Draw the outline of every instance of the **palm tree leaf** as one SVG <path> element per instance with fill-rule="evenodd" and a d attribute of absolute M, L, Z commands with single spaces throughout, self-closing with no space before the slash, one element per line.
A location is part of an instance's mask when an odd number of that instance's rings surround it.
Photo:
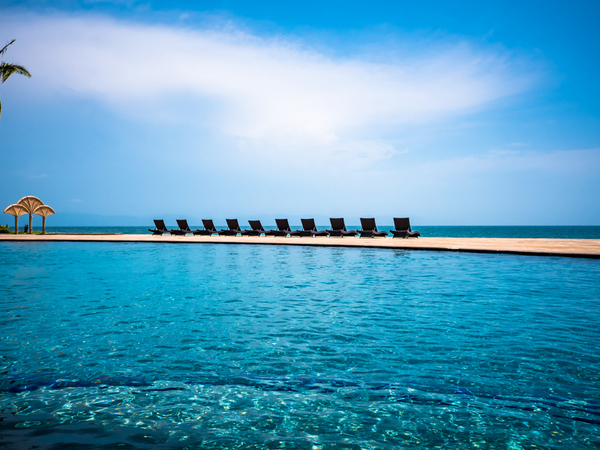
<path fill-rule="evenodd" d="M 0 82 L 3 83 L 13 74 L 15 73 L 29 77 L 32 75 L 23 67 L 18 65 L 5 63 L 0 63 Z"/>
<path fill-rule="evenodd" d="M 0 50 L 0 56 L 2 56 L 6 51 L 8 47 L 16 41 L 14 38 L 11 42 L 10 42 Z"/>
<path fill-rule="evenodd" d="M 14 64 L 10 64 L 2 62 L 0 62 L 0 82 L 3 83 L 13 74 L 15 73 L 29 77 L 31 76 L 27 69 L 22 66 Z M 0 50 L 0 56 L 2 56 L 7 50 L 9 46 L 13 44 L 17 40 L 13 39 L 6 45 Z M 1 101 L 0 104 L 0 115 L 1 117 L 2 108 Z"/>

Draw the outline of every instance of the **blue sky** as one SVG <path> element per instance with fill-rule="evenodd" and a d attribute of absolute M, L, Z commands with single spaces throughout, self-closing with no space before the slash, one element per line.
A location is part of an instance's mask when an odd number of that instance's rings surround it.
<path fill-rule="evenodd" d="M 324 226 L 328 217 L 342 216 L 355 225 L 361 216 L 375 216 L 380 224 L 391 224 L 393 216 L 409 216 L 415 225 L 600 225 L 600 163 L 599 2 L 412 2 L 92 1 L 0 2 L 0 42 L 18 39 L 3 59 L 26 66 L 33 78 L 14 76 L 1 86 L 0 153 L 3 168 L 0 202 L 4 207 L 27 195 L 36 195 L 57 211 L 47 225 L 107 224 L 146 225 L 154 218 L 188 218 L 193 224 L 206 217 L 223 224 L 225 218 L 260 219 L 267 225 L 276 217 L 314 217 Z M 3 223 L 12 223 L 12 216 L 4 215 Z"/>

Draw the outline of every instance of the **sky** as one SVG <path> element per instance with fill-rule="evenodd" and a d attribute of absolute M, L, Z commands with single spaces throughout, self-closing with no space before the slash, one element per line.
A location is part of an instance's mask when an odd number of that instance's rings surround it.
<path fill-rule="evenodd" d="M 315 217 L 318 225 L 328 225 L 328 217 L 345 217 L 348 224 L 359 224 L 359 217 L 375 217 L 380 225 L 391 225 L 393 217 L 409 217 L 414 225 L 600 225 L 600 26 L 600 1 L 415 2 L 301 1 L 26 1 L 0 0 L 0 45 L 16 39 L 1 60 L 26 66 L 33 78 L 14 75 L 0 87 L 2 114 L 0 121 L 0 204 L 3 208 L 30 194 L 57 210 L 47 225 L 151 225 L 153 219 L 187 218 L 193 225 L 208 217 L 223 225 L 226 218 L 261 219 L 266 226 L 276 218 Z M 0 223 L 14 224 L 12 216 L 4 214 Z"/>

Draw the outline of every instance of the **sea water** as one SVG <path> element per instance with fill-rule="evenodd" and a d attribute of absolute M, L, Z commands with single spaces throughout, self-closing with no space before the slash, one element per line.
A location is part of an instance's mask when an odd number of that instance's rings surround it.
<path fill-rule="evenodd" d="M 86 449 L 255 448 L 349 449 L 433 448 L 572 449 L 600 447 L 600 261 L 590 259 L 367 249 L 204 244 L 190 245 L 128 243 L 5 243 L 0 243 L 0 448 Z"/>
<path fill-rule="evenodd" d="M 423 237 L 446 237 L 469 238 L 539 238 L 562 239 L 600 239 L 600 226 L 421 226 L 413 224 L 413 229 L 419 231 Z M 126 227 L 56 227 L 48 226 L 46 232 L 71 233 L 112 233 L 135 234 L 150 234 L 148 230 L 155 226 L 139 227 L 130 226 Z M 378 230 L 388 231 L 395 228 L 391 226 L 379 225 Z M 167 221 L 167 227 L 177 229 L 176 223 Z M 203 225 L 190 225 L 191 229 L 203 229 Z M 267 229 L 276 229 L 265 221 L 263 225 Z M 329 226 L 317 226 L 319 230 L 331 229 Z M 360 226 L 349 226 L 348 229 L 361 230 Z M 216 225 L 217 229 L 226 229 L 227 225 Z M 240 221 L 242 230 L 251 228 L 243 225 L 244 221 Z M 302 227 L 292 225 L 290 229 L 297 230 Z M 41 231 L 40 227 L 34 226 L 34 230 Z"/>

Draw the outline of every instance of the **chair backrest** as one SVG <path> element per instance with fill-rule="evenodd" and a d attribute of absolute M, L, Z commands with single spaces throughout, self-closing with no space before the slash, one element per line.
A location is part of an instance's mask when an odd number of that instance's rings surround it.
<path fill-rule="evenodd" d="M 165 230 L 167 229 L 165 224 L 164 221 L 165 220 L 154 220 L 155 225 L 156 229 L 161 230 Z"/>
<path fill-rule="evenodd" d="M 363 231 L 377 231 L 377 229 L 374 218 L 361 218 L 361 224 Z"/>
<path fill-rule="evenodd" d="M 204 219 L 202 220 L 205 230 L 210 231 L 216 231 L 215 228 L 213 221 L 214 220 L 206 220 Z"/>
<path fill-rule="evenodd" d="M 343 218 L 330 218 L 331 226 L 332 226 L 332 230 L 340 230 L 347 231 L 345 226 L 345 222 Z"/>
<path fill-rule="evenodd" d="M 317 231 L 315 222 L 313 218 L 309 219 L 301 219 L 302 224 L 304 229 L 304 231 Z"/>
<path fill-rule="evenodd" d="M 410 223 L 409 218 L 394 218 L 393 221 L 394 219 L 395 230 L 406 230 L 411 231 Z"/>
<path fill-rule="evenodd" d="M 261 220 L 248 220 L 249 224 L 253 231 L 265 231 L 260 221 Z"/>
<path fill-rule="evenodd" d="M 277 226 L 280 231 L 286 231 L 290 230 L 288 219 L 275 219 Z"/>
<path fill-rule="evenodd" d="M 177 223 L 178 225 L 181 230 L 190 230 L 188 225 L 187 220 L 179 220 L 178 218 Z"/>
<path fill-rule="evenodd" d="M 240 229 L 238 221 L 238 219 L 226 219 L 226 220 L 229 230 L 238 230 Z"/>

